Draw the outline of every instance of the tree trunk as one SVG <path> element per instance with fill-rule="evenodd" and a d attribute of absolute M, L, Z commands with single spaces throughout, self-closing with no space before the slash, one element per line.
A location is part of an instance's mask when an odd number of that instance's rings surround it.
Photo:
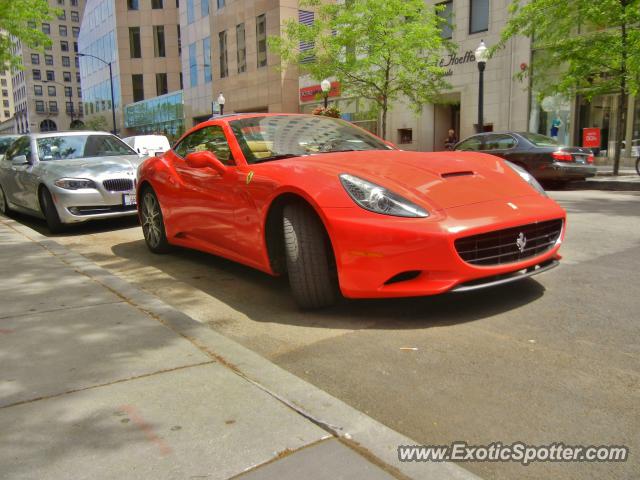
<path fill-rule="evenodd" d="M 626 131 L 626 112 L 628 100 L 627 85 L 626 81 L 628 50 L 627 27 L 625 18 L 626 8 L 628 5 L 628 0 L 621 0 L 622 16 L 623 20 L 621 26 L 621 68 L 620 91 L 619 102 L 616 123 L 616 134 L 614 154 L 613 174 L 617 176 L 619 172 L 622 142 L 624 140 Z"/>
<path fill-rule="evenodd" d="M 381 137 L 385 140 L 387 140 L 386 136 L 387 130 L 387 119 L 388 107 L 386 99 L 385 99 L 383 103 L 382 112 L 382 132 Z"/>

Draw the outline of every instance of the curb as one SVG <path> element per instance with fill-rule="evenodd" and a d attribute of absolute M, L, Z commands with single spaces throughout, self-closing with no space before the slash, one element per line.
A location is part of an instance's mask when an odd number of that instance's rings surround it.
<path fill-rule="evenodd" d="M 389 428 L 320 389 L 279 367 L 263 357 L 168 305 L 158 298 L 135 287 L 119 277 L 110 273 L 79 254 L 13 220 L 0 217 L 0 222 L 45 249 L 76 270 L 107 288 L 125 301 L 149 315 L 187 340 L 238 375 L 258 387 L 336 437 L 370 461 L 401 479 L 458 480 L 482 480 L 478 476 L 453 463 L 417 462 L 406 463 L 398 460 L 397 447 L 403 445 L 416 445 L 417 442 Z"/>

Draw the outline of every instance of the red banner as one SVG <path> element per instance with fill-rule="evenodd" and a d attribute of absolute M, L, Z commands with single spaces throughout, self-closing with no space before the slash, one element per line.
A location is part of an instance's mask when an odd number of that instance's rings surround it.
<path fill-rule="evenodd" d="M 299 92 L 300 96 L 300 101 L 305 102 L 314 101 L 318 95 L 322 96 L 322 90 L 320 84 L 308 87 L 300 88 Z M 341 95 L 340 87 L 340 82 L 331 82 L 331 89 L 328 95 L 330 97 L 336 97 Z"/>
<path fill-rule="evenodd" d="M 583 128 L 583 139 L 582 146 L 588 148 L 599 148 L 601 145 L 601 135 L 600 128 Z"/>

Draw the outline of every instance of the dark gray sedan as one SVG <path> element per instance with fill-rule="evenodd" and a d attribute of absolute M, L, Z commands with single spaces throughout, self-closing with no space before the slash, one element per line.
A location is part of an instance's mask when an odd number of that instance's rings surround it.
<path fill-rule="evenodd" d="M 562 146 L 552 138 L 539 134 L 524 132 L 492 132 L 474 135 L 465 139 L 457 144 L 454 149 L 460 151 L 478 151 L 501 157 L 523 168 L 540 181 L 547 182 L 562 183 L 574 180 L 583 180 L 596 174 L 597 170 L 593 164 L 594 158 L 592 151 L 587 148 Z"/>

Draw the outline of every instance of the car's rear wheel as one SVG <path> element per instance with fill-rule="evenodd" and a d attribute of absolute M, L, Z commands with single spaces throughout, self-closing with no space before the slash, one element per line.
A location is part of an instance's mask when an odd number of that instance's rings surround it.
<path fill-rule="evenodd" d="M 1 213 L 8 216 L 11 212 L 5 193 L 1 186 L 0 187 L 0 213 Z"/>
<path fill-rule="evenodd" d="M 61 221 L 51 194 L 47 188 L 43 187 L 40 191 L 39 197 L 41 209 L 46 221 L 48 228 L 51 233 L 58 233 L 62 231 L 65 225 Z"/>
<path fill-rule="evenodd" d="M 325 229 L 316 214 L 308 207 L 302 204 L 292 204 L 284 206 L 283 217 L 285 252 L 289 280 L 294 298 L 300 307 L 310 309 L 326 307 L 335 303 L 337 296 L 337 284 L 335 272 L 335 262 Z"/>
<path fill-rule="evenodd" d="M 154 253 L 166 253 L 171 250 L 171 246 L 167 240 L 163 217 L 157 196 L 151 188 L 148 188 L 143 191 L 141 202 L 140 214 L 144 238 L 149 249 Z"/>

